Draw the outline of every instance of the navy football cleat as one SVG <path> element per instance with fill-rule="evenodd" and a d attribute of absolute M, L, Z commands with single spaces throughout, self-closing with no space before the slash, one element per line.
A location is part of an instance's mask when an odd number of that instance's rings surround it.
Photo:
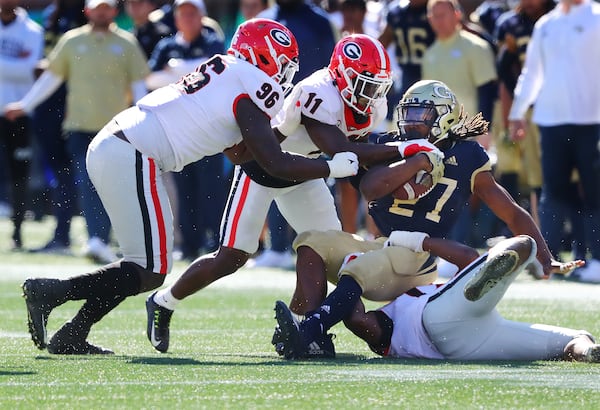
<path fill-rule="evenodd" d="M 22 284 L 23 296 L 27 307 L 28 323 L 28 330 L 35 345 L 40 349 L 46 348 L 47 344 L 47 332 L 46 328 L 49 315 L 54 307 L 58 305 L 55 297 L 53 297 L 55 285 L 60 281 L 56 279 L 28 279 Z"/>
<path fill-rule="evenodd" d="M 307 343 L 304 339 L 301 329 L 301 325 L 295 319 L 292 313 L 284 302 L 277 301 L 275 307 L 275 314 L 278 325 L 272 339 L 272 343 L 275 347 L 276 352 L 286 359 L 335 358 L 335 350 L 333 342 L 333 335 L 329 334 L 319 334 Z"/>
<path fill-rule="evenodd" d="M 154 301 L 154 296 L 157 292 L 153 292 L 146 300 L 147 318 L 147 336 L 153 347 L 160 352 L 163 353 L 167 352 L 169 345 L 170 321 L 174 311 L 161 306 Z"/>

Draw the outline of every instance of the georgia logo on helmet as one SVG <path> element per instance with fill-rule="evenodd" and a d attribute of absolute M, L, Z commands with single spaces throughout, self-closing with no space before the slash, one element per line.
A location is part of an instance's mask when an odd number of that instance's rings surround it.
<path fill-rule="evenodd" d="M 278 22 L 268 19 L 256 18 L 247 21 L 239 25 L 232 39 L 228 53 L 247 61 L 263 71 L 281 85 L 285 92 L 291 89 L 293 77 L 298 70 L 298 59 L 299 51 L 296 39 L 290 30 Z"/>
<path fill-rule="evenodd" d="M 344 102 L 358 114 L 369 114 L 375 101 L 386 96 L 392 84 L 392 75 L 389 55 L 383 46 L 378 40 L 364 34 L 354 34 L 343 38 L 336 44 L 328 67 L 330 74 L 336 85 Z"/>

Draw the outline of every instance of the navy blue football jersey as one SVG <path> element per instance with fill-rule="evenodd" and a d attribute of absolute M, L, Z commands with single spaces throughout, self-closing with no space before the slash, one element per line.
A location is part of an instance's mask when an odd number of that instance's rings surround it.
<path fill-rule="evenodd" d="M 392 7 L 387 16 L 387 23 L 392 30 L 394 35 L 395 53 L 398 64 L 402 70 L 402 94 L 415 82 L 421 80 L 421 67 L 423 55 L 426 50 L 435 40 L 435 35 L 428 21 L 426 6 L 418 7 L 409 7 L 407 3 Z"/>
<path fill-rule="evenodd" d="M 500 51 L 497 62 L 498 74 L 500 81 L 504 83 L 507 89 L 512 93 L 516 84 L 525 60 L 526 50 L 537 19 L 529 16 L 522 11 L 518 12 L 513 10 L 502 14 L 498 19 L 494 35 L 497 43 L 500 47 Z M 546 13 L 555 7 L 553 0 L 548 0 L 544 6 L 544 10 Z"/>
<path fill-rule="evenodd" d="M 519 59 L 521 64 L 524 62 L 526 50 L 528 44 L 535 24 L 535 21 L 531 19 L 523 13 L 518 13 L 514 11 L 508 11 L 499 18 L 496 29 L 495 35 L 497 43 L 506 45 L 519 55 Z"/>
<path fill-rule="evenodd" d="M 451 148 L 445 151 L 445 166 L 444 175 L 431 192 L 421 199 L 415 200 L 398 200 L 389 195 L 369 203 L 369 212 L 381 233 L 387 237 L 393 230 L 419 231 L 427 233 L 431 236 L 445 238 L 449 233 L 463 208 L 467 203 L 471 194 L 475 176 L 481 171 L 491 171 L 491 164 L 487 154 L 481 145 L 475 141 L 457 141 Z"/>

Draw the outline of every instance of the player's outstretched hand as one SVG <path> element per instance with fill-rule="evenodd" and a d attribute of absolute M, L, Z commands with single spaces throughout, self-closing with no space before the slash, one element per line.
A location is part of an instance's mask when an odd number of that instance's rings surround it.
<path fill-rule="evenodd" d="M 339 152 L 334 155 L 332 159 L 327 161 L 330 171 L 329 177 L 334 178 L 341 178 L 349 176 L 353 176 L 357 174 L 359 165 L 358 159 L 357 155 L 353 152 Z"/>
<path fill-rule="evenodd" d="M 526 268 L 529 272 L 533 276 L 538 279 L 549 279 L 552 274 L 567 275 L 577 268 L 583 267 L 585 265 L 585 261 L 581 260 L 577 260 L 566 262 L 560 262 L 553 259 L 549 263 L 544 266 L 536 259 Z"/>
<path fill-rule="evenodd" d="M 561 262 L 553 260 L 550 265 L 549 274 L 557 274 L 566 275 L 570 273 L 577 268 L 585 266 L 585 261 L 581 260 L 577 260 L 566 262 Z M 546 272 L 548 269 L 543 270 Z"/>

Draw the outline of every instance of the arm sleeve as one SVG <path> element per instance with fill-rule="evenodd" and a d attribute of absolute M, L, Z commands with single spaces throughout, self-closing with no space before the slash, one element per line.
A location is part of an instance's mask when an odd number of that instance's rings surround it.
<path fill-rule="evenodd" d="M 490 81 L 482 85 L 477 88 L 478 104 L 478 111 L 480 111 L 485 119 L 489 121 L 492 120 L 494 103 L 497 97 L 497 81 Z"/>
<path fill-rule="evenodd" d="M 28 92 L 20 102 L 25 112 L 30 113 L 41 103 L 56 91 L 63 82 L 63 78 L 55 74 L 48 70 L 46 70 L 36 81 Z"/>

